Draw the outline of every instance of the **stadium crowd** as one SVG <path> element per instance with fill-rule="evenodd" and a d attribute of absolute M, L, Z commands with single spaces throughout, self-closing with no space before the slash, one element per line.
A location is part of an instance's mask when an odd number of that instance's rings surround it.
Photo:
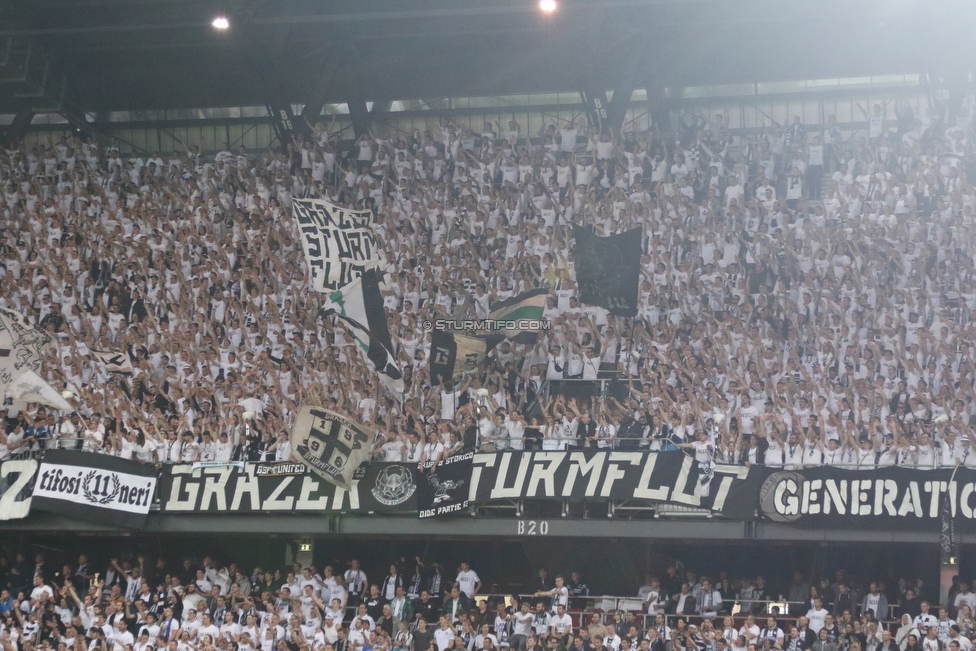
<path fill-rule="evenodd" d="M 150 462 L 289 459 L 288 432 L 298 405 L 317 403 L 378 427 L 376 459 L 411 461 L 448 453 L 474 428 L 485 449 L 633 448 L 689 447 L 700 463 L 933 467 L 963 464 L 974 468 L 974 275 L 976 190 L 966 174 L 974 126 L 965 108 L 954 118 L 933 110 L 914 113 L 908 105 L 865 110 L 866 124 L 842 132 L 832 117 L 825 124 L 772 126 L 752 135 L 731 132 L 723 115 L 643 132 L 596 131 L 573 121 L 525 134 L 518 123 L 484 125 L 479 132 L 450 123 L 382 137 L 370 132 L 350 144 L 321 123 L 313 135 L 258 154 L 223 146 L 211 157 L 193 147 L 164 158 L 67 136 L 45 145 L 0 150 L 0 303 L 39 324 L 55 341 L 42 373 L 54 386 L 74 392 L 79 413 L 66 417 L 38 406 L 4 411 L 0 459 L 48 446 L 79 448 Z M 320 197 L 344 206 L 374 209 L 385 258 L 385 304 L 407 391 L 402 404 L 388 394 L 342 324 L 319 314 L 327 297 L 307 290 L 303 253 L 289 208 L 295 197 Z M 501 343 L 478 372 L 441 387 L 430 384 L 426 321 L 467 309 L 484 318 L 491 304 L 537 286 L 551 290 L 544 316 L 554 324 L 535 344 Z M 643 249 L 638 318 L 621 318 L 578 301 L 570 224 L 585 224 L 604 236 L 640 227 Z M 131 375 L 110 372 L 92 351 L 129 353 Z M 612 378 L 615 391 L 596 389 L 602 378 Z"/>
<path fill-rule="evenodd" d="M 544 568 L 527 583 L 528 595 L 487 594 L 479 574 L 464 562 L 454 573 L 437 562 L 393 563 L 383 580 L 369 579 L 356 559 L 337 567 L 297 564 L 283 569 L 246 571 L 234 562 L 224 563 L 211 554 L 197 561 L 187 556 L 177 563 L 131 555 L 112 558 L 103 573 L 84 554 L 57 569 L 39 553 L 32 562 L 22 553 L 0 562 L 0 647 L 5 651 L 157 651 L 491 651 L 506 648 L 531 651 L 968 651 L 972 645 L 976 596 L 965 582 L 955 582 L 946 605 L 940 609 L 925 599 L 922 581 L 904 580 L 888 588 L 878 580 L 862 586 L 840 569 L 834 579 L 809 583 L 798 573 L 782 587 L 790 603 L 772 604 L 773 594 L 762 576 L 735 581 L 725 572 L 713 580 L 670 565 L 661 579 L 649 575 L 629 610 L 595 608 L 579 572 L 551 577 Z"/>

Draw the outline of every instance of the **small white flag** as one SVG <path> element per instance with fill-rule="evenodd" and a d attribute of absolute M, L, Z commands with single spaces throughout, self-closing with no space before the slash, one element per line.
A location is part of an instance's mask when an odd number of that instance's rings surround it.
<path fill-rule="evenodd" d="M 105 366 L 106 370 L 112 373 L 116 373 L 129 374 L 133 373 L 133 367 L 129 355 L 125 352 L 119 352 L 101 351 L 91 350 L 92 354 Z"/>

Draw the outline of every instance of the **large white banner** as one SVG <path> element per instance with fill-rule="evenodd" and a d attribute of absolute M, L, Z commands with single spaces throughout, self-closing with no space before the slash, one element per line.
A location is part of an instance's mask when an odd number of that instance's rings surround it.
<path fill-rule="evenodd" d="M 373 231 L 374 217 L 371 211 L 355 211 L 341 208 L 323 200 L 311 199 L 295 199 L 292 210 L 301 232 L 301 240 L 309 270 L 309 282 L 315 291 L 329 293 L 337 290 L 361 276 L 364 270 L 381 266 L 383 259 Z"/>

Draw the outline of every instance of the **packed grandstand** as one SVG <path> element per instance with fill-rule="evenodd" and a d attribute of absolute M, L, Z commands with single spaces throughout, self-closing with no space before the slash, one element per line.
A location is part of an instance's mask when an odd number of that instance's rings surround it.
<path fill-rule="evenodd" d="M 5 651 L 38 649 L 122 651 L 253 651 L 257 649 L 285 651 L 491 651 L 498 648 L 592 651 L 606 650 L 793 651 L 958 651 L 972 648 L 974 595 L 965 582 L 954 581 L 946 607 L 935 606 L 921 580 L 903 579 L 890 587 L 879 581 L 862 582 L 842 570 L 833 577 L 812 583 L 798 572 L 778 586 L 768 585 L 764 577 L 699 576 L 693 569 L 669 565 L 661 577 L 648 576 L 637 592 L 625 598 L 594 597 L 579 571 L 551 576 L 544 568 L 521 584 L 526 594 L 491 593 L 486 582 L 467 562 L 454 569 L 430 561 L 389 565 L 386 576 L 368 576 L 355 558 L 340 566 L 295 565 L 277 569 L 245 568 L 228 559 L 212 555 L 174 560 L 126 553 L 98 566 L 85 554 L 57 569 L 40 554 L 31 560 L 21 553 L 0 563 L 0 641 Z"/>
<path fill-rule="evenodd" d="M 973 651 L 976 634 L 976 190 L 973 3 L 822 0 L 815 4 L 700 0 L 290 1 L 0 0 L 0 651 Z"/>
<path fill-rule="evenodd" d="M 598 448 L 653 450 L 687 447 L 700 462 L 794 467 L 976 466 L 972 440 L 974 291 L 972 226 L 976 191 L 966 178 L 973 126 L 965 108 L 958 117 L 877 105 L 860 128 L 793 122 L 752 135 L 730 132 L 722 114 L 678 131 L 602 132 L 571 121 L 526 134 L 517 123 L 484 125 L 479 133 L 450 123 L 385 137 L 371 131 L 354 142 L 342 141 L 322 122 L 313 136 L 264 151 L 175 152 L 148 156 L 68 136 L 38 147 L 9 146 L 0 153 L 3 200 L 0 305 L 18 312 L 55 337 L 42 371 L 57 390 L 69 390 L 80 407 L 70 418 L 41 407 L 6 410 L 0 460 L 56 447 L 100 452 L 146 463 L 290 459 L 289 432 L 299 405 L 316 403 L 378 428 L 375 460 L 414 461 L 458 450 L 473 426 L 479 450 Z M 383 293 L 393 345 L 406 382 L 403 404 L 385 389 L 343 322 L 321 314 L 327 295 L 306 291 L 306 265 L 290 210 L 295 198 L 322 198 L 343 207 L 372 210 L 385 259 Z M 532 343 L 503 342 L 478 370 L 441 387 L 430 382 L 430 322 L 468 309 L 483 319 L 492 304 L 536 287 L 549 291 L 544 317 L 553 325 Z M 642 250 L 638 316 L 626 319 L 579 301 L 571 243 L 574 223 L 605 236 L 640 228 Z M 94 351 L 125 351 L 131 360 L 132 374 L 111 373 Z"/>

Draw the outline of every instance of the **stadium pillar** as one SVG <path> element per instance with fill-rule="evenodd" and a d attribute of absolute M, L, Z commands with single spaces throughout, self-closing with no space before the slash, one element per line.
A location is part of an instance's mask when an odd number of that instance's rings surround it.
<path fill-rule="evenodd" d="M 372 116 L 385 113 L 389 112 L 392 106 L 392 101 L 388 100 L 374 102 L 373 106 L 370 112 Z"/>
<path fill-rule="evenodd" d="M 667 133 L 671 131 L 670 108 L 663 86 L 658 83 L 647 83 L 646 90 L 648 101 L 648 110 L 651 116 L 652 124 L 656 126 L 661 133 Z"/>
<path fill-rule="evenodd" d="M 617 76 L 612 98 L 607 100 L 605 89 L 593 83 L 592 79 L 606 79 L 605 73 L 590 75 L 589 79 L 580 81 L 580 94 L 585 107 L 590 126 L 599 128 L 604 131 L 609 129 L 618 134 L 622 128 L 632 95 L 642 75 L 645 63 L 646 47 L 645 42 L 641 39 L 628 45 L 628 50 L 632 52 Z"/>
<path fill-rule="evenodd" d="M 365 100 L 358 96 L 348 101 L 349 111 L 353 126 L 355 137 L 358 138 L 368 132 L 370 124 L 370 115 Z"/>
<path fill-rule="evenodd" d="M 310 99 L 304 106 L 301 112 L 301 119 L 309 125 L 314 126 L 326 103 L 327 93 L 334 84 L 343 61 L 343 53 L 347 48 L 337 48 L 329 59 L 329 64 L 322 72 L 317 83 L 313 85 Z"/>
<path fill-rule="evenodd" d="M 18 141 L 22 139 L 26 133 L 27 129 L 31 123 L 34 116 L 34 110 L 28 106 L 22 106 L 16 114 L 12 122 L 3 133 L 0 140 L 6 144 L 10 144 Z"/>

